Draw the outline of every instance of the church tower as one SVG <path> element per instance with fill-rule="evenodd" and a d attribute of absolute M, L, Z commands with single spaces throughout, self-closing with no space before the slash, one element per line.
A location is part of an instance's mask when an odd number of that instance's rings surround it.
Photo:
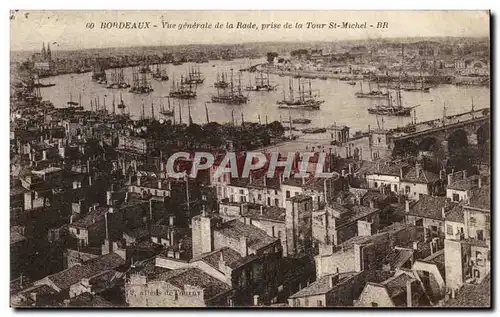
<path fill-rule="evenodd" d="M 41 51 L 42 56 L 42 60 L 45 60 L 47 52 L 46 53 L 45 44 L 43 41 L 42 53 Z"/>
<path fill-rule="evenodd" d="M 51 54 L 50 43 L 48 43 L 47 50 L 47 52 L 46 61 L 50 62 L 52 60 L 51 58 Z"/>

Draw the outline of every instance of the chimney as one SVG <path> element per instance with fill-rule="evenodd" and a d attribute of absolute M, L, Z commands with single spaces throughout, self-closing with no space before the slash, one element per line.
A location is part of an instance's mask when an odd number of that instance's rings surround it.
<path fill-rule="evenodd" d="M 341 174 L 342 177 L 345 177 L 346 173 L 346 170 L 344 169 L 342 169 Z"/>
<path fill-rule="evenodd" d="M 406 282 L 406 291 L 407 303 L 407 307 L 412 307 L 412 282 L 411 280 Z"/>
<path fill-rule="evenodd" d="M 259 304 L 259 295 L 254 295 L 253 298 L 253 304 L 254 306 L 258 306 Z"/>
<path fill-rule="evenodd" d="M 439 173 L 439 179 L 442 180 L 443 180 L 445 175 L 446 175 L 445 172 L 445 170 L 440 170 Z"/>
<path fill-rule="evenodd" d="M 403 179 L 404 175 L 404 172 L 403 167 L 400 167 L 400 179 Z"/>
<path fill-rule="evenodd" d="M 413 241 L 413 248 L 414 250 L 418 250 L 418 241 Z"/>
<path fill-rule="evenodd" d="M 139 175 L 137 175 L 137 186 L 139 186 L 140 188 L 141 184 L 141 176 Z"/>
<path fill-rule="evenodd" d="M 419 177 L 422 175 L 423 169 L 422 164 L 419 162 L 417 162 L 415 168 L 416 166 L 416 176 Z"/>
<path fill-rule="evenodd" d="M 463 180 L 466 180 L 467 178 L 467 171 L 465 170 L 463 170 Z"/>
<path fill-rule="evenodd" d="M 205 217 L 206 217 L 206 214 L 205 205 L 201 205 L 202 211 L 202 216 Z"/>
<path fill-rule="evenodd" d="M 271 227 L 272 233 L 272 237 L 275 237 L 276 236 L 275 231 L 275 226 L 273 226 Z"/>
<path fill-rule="evenodd" d="M 482 186 L 482 177 L 483 176 L 479 175 L 478 182 L 478 187 L 481 188 Z"/>
<path fill-rule="evenodd" d="M 47 160 L 47 152 L 48 151 L 44 150 L 42 152 L 42 160 Z"/>
<path fill-rule="evenodd" d="M 445 219 L 445 207 L 442 207 L 441 209 L 442 215 L 441 213 L 442 219 Z"/>
<path fill-rule="evenodd" d="M 453 179 L 452 180 L 453 174 L 451 173 L 447 175 L 447 185 L 450 185 L 452 183 Z"/>
<path fill-rule="evenodd" d="M 174 244 L 174 230 L 169 230 L 169 235 L 170 245 L 173 246 Z"/>
<path fill-rule="evenodd" d="M 125 202 L 128 203 L 129 199 L 129 192 L 126 192 L 125 195 Z"/>
<path fill-rule="evenodd" d="M 405 203 L 405 212 L 408 213 L 409 213 L 410 209 L 410 204 L 409 200 L 406 200 Z"/>
<path fill-rule="evenodd" d="M 73 220 L 73 215 L 70 216 L 69 224 L 72 224 Z"/>
<path fill-rule="evenodd" d="M 107 204 L 108 206 L 112 206 L 112 193 L 111 191 L 107 191 L 106 194 Z"/>
<path fill-rule="evenodd" d="M 248 252 L 248 241 L 246 237 L 240 237 L 240 252 L 242 255 L 244 257 L 249 255 Z"/>
<path fill-rule="evenodd" d="M 162 181 L 160 180 L 158 180 L 158 188 L 161 189 L 162 189 Z"/>
<path fill-rule="evenodd" d="M 224 271 L 224 269 L 226 265 L 223 255 L 222 251 L 221 253 L 220 251 L 219 263 L 218 261 L 219 271 L 225 272 Z"/>
<path fill-rule="evenodd" d="M 263 210 L 264 208 L 261 204 L 260 209 L 260 215 L 263 216 Z"/>
<path fill-rule="evenodd" d="M 369 207 L 373 209 L 374 208 L 374 204 L 373 199 L 370 199 L 369 202 Z"/>
<path fill-rule="evenodd" d="M 352 175 L 353 173 L 353 165 L 354 164 L 350 163 L 348 165 L 348 173 Z"/>
<path fill-rule="evenodd" d="M 306 185 L 304 184 L 306 183 L 305 176 L 302 176 L 302 185 Z"/>
<path fill-rule="evenodd" d="M 429 243 L 430 249 L 430 253 L 433 254 L 434 254 L 436 250 L 435 250 L 434 246 L 434 242 L 432 241 L 430 242 Z"/>

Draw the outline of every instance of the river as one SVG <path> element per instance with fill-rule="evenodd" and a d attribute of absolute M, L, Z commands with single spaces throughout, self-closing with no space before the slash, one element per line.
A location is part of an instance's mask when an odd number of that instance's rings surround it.
<path fill-rule="evenodd" d="M 81 93 L 81 103 L 86 109 L 90 109 L 90 102 L 99 96 L 101 106 L 105 97 L 107 109 L 111 110 L 113 93 L 118 104 L 120 91 L 131 115 L 136 118 L 140 118 L 144 102 L 146 117 L 151 116 L 151 103 L 154 104 L 155 116 L 158 116 L 161 100 L 166 106 L 167 100 L 163 96 L 168 96 L 172 83 L 172 78 L 178 79 L 187 73 L 191 66 L 199 67 L 206 81 L 197 87 L 197 99 L 190 101 L 192 119 L 195 123 L 206 124 L 205 102 L 207 102 L 210 120 L 222 123 L 231 121 L 233 109 L 235 118 L 240 124 L 242 112 L 245 121 L 258 122 L 259 113 L 263 124 L 267 115 L 269 122 L 283 118 L 307 118 L 312 120 L 311 127 L 323 127 L 335 124 L 349 126 L 352 130 L 366 130 L 369 125 L 376 128 L 382 119 L 368 113 L 366 109 L 383 100 L 356 98 L 354 94 L 359 90 L 359 86 L 350 86 L 345 82 L 334 79 L 320 80 L 322 79 L 312 79 L 312 89 L 320 92 L 320 99 L 325 101 L 321 106 L 321 110 L 311 111 L 279 109 L 275 102 L 283 98 L 283 88 L 288 89 L 288 78 L 270 74 L 271 82 L 279 85 L 275 92 L 249 92 L 249 103 L 241 105 L 230 105 L 211 103 L 210 98 L 215 92 L 213 86 L 218 72 L 229 72 L 232 67 L 236 74 L 239 69 L 264 62 L 264 59 L 241 59 L 230 61 L 213 61 L 201 64 L 186 63 L 182 65 L 165 65 L 170 79 L 163 82 L 151 80 L 154 91 L 148 95 L 138 95 L 128 92 L 128 89 L 109 89 L 91 80 L 91 73 L 63 75 L 41 79 L 41 83 L 56 83 L 53 87 L 42 88 L 43 99 L 50 100 L 57 107 L 63 107 L 70 98 L 77 102 Z M 421 105 L 415 109 L 418 122 L 442 117 L 445 103 L 447 115 L 456 114 L 470 110 L 472 98 L 476 109 L 490 107 L 490 92 L 488 87 L 441 85 L 431 89 L 429 93 L 419 92 L 402 92 L 403 105 L 408 106 Z M 383 124 L 386 129 L 405 125 L 411 121 L 411 117 L 384 117 Z M 242 72 L 241 81 L 243 87 L 247 85 L 256 73 Z M 183 122 L 188 122 L 187 101 L 184 101 L 182 112 Z M 131 82 L 133 68 L 124 68 L 125 77 Z M 177 109 L 179 102 L 175 99 L 170 99 Z M 368 84 L 364 83 L 364 89 L 368 90 Z"/>

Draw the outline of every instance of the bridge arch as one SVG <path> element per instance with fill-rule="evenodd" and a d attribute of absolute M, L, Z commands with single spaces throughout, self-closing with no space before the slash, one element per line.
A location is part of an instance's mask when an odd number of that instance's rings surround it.
<path fill-rule="evenodd" d="M 477 141 L 479 145 L 483 145 L 490 141 L 490 135 L 491 131 L 490 128 L 490 124 L 491 123 L 487 122 L 480 126 L 476 132 L 477 137 Z"/>
<path fill-rule="evenodd" d="M 418 147 L 419 151 L 434 151 L 436 150 L 438 146 L 438 142 L 436 138 L 434 137 L 430 137 L 430 136 L 423 139 L 419 142 Z"/>
<path fill-rule="evenodd" d="M 451 151 L 460 149 L 468 146 L 468 139 L 466 131 L 462 130 L 463 129 L 458 129 L 448 135 L 447 139 L 448 143 L 448 149 Z"/>

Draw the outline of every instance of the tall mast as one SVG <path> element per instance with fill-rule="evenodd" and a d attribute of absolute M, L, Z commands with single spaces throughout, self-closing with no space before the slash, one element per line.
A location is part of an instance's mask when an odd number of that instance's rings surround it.
<path fill-rule="evenodd" d="M 208 124 L 210 122 L 209 118 L 209 114 L 207 106 L 207 104 L 205 101 L 205 105 L 206 119 Z"/>

